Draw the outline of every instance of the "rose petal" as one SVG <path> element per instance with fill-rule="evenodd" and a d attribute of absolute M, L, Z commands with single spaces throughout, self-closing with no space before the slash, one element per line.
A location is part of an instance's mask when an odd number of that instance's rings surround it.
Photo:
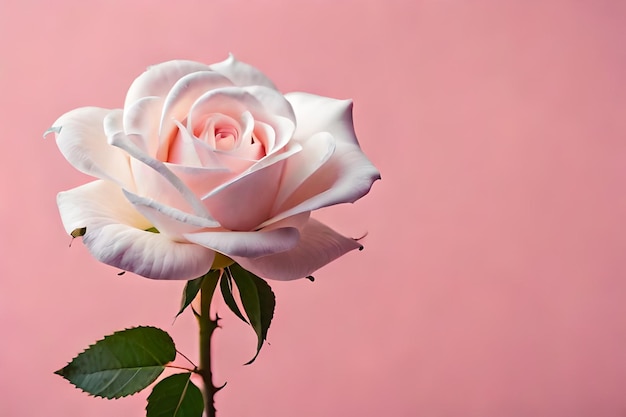
<path fill-rule="evenodd" d="M 294 227 L 300 230 L 307 224 L 310 218 L 310 212 L 303 212 L 290 217 L 288 217 L 272 224 L 264 227 L 260 230 L 267 231 L 285 227 Z"/>
<path fill-rule="evenodd" d="M 203 197 L 202 200 L 215 219 L 224 227 L 230 230 L 246 231 L 253 230 L 270 217 L 272 207 L 278 188 L 283 169 L 284 161 L 302 149 L 299 144 L 293 143 L 282 153 L 278 153 L 263 159 L 256 164 L 248 171 L 243 173 L 234 179 L 218 187 Z"/>
<path fill-rule="evenodd" d="M 301 141 L 302 151 L 291 157 L 286 161 L 280 188 L 274 202 L 272 211 L 274 215 L 281 214 L 279 209 L 292 194 L 314 173 L 324 164 L 325 164 L 335 151 L 335 140 L 328 132 L 321 132 L 314 135 L 305 140 Z"/>
<path fill-rule="evenodd" d="M 241 177 L 211 192 L 203 201 L 211 214 L 224 228 L 236 231 L 249 231 L 254 229 L 270 216 L 272 206 L 277 190 L 283 166 L 282 161 L 256 171 L 252 174 Z"/>
<path fill-rule="evenodd" d="M 166 159 L 158 158 L 157 159 L 180 165 L 196 167 L 201 167 L 203 164 L 198 153 L 197 148 L 193 142 L 197 140 L 189 132 L 180 122 L 176 121 L 174 122 L 178 129 L 178 132 L 170 143 L 169 150 Z"/>
<path fill-rule="evenodd" d="M 172 207 L 167 206 L 152 199 L 140 196 L 126 190 L 123 190 L 125 196 L 138 212 L 148 219 L 153 226 L 157 228 L 160 232 L 172 238 L 182 239 L 184 234 L 197 231 L 204 228 L 213 228 L 221 226 L 216 221 L 192 215 Z"/>
<path fill-rule="evenodd" d="M 280 117 L 274 117 L 274 120 L 272 120 L 272 127 L 274 135 L 273 137 L 273 141 L 270 147 L 267 151 L 267 155 L 271 155 L 282 150 L 288 143 L 293 142 L 292 139 L 294 133 L 295 127 L 295 123 L 288 119 Z M 260 127 L 262 125 L 259 123 Z"/>
<path fill-rule="evenodd" d="M 159 147 L 159 140 L 158 131 L 160 120 L 159 116 L 163 103 L 162 97 L 144 97 L 123 110 L 123 129 L 126 134 L 135 136 L 142 139 L 137 145 L 141 150 L 151 155 L 157 155 Z"/>
<path fill-rule="evenodd" d="M 115 222 L 143 230 L 152 227 L 151 223 L 136 210 L 125 198 L 120 187 L 113 183 L 103 180 L 97 180 L 58 194 L 57 201 L 62 221 L 65 229 L 68 234 L 77 228 L 86 227 L 95 227 L 104 222 L 115 220 Z"/>
<path fill-rule="evenodd" d="M 111 113 L 104 119 L 104 127 L 110 144 L 124 150 L 135 159 L 131 159 L 132 170 L 138 189 L 141 193 L 147 192 L 146 196 L 153 198 L 166 204 L 184 210 L 190 207 L 196 215 L 209 219 L 213 219 L 203 204 L 183 182 L 170 171 L 164 163 L 151 157 L 140 149 L 136 143 L 135 135 L 126 135 L 120 128 L 120 113 Z M 188 204 L 188 207 L 182 206 L 183 202 Z"/>
<path fill-rule="evenodd" d="M 292 137 L 295 127 L 294 122 L 289 118 L 269 112 L 257 98 L 251 93 L 237 87 L 226 87 L 208 92 L 199 98 L 194 104 L 190 110 L 188 117 L 188 126 L 193 127 L 198 123 L 197 120 L 203 121 L 207 114 L 215 113 L 228 115 L 237 120 L 244 112 L 250 111 L 255 120 L 269 125 L 275 131 L 276 137 L 276 142 L 272 149 L 267 149 L 266 153 L 271 154 L 281 149 L 286 145 Z"/>
<path fill-rule="evenodd" d="M 276 88 L 272 81 L 264 74 L 256 68 L 248 64 L 239 61 L 230 53 L 228 58 L 222 62 L 211 65 L 210 68 L 222 74 L 231 80 L 234 84 L 238 86 L 259 85 L 268 87 L 276 90 Z"/>
<path fill-rule="evenodd" d="M 219 168 L 215 169 L 202 167 L 191 167 L 166 163 L 166 166 L 191 189 L 196 196 L 203 196 L 209 193 L 218 187 L 231 180 L 235 175 L 230 170 Z"/>
<path fill-rule="evenodd" d="M 223 87 L 232 86 L 233 84 L 229 79 L 217 72 L 213 71 L 201 71 L 188 74 L 177 81 L 166 96 L 161 119 L 159 131 L 162 137 L 168 137 L 167 132 L 173 128 L 172 120 L 183 121 L 186 117 L 188 112 L 194 102 L 201 96 L 208 91 Z"/>
<path fill-rule="evenodd" d="M 199 123 L 194 119 L 204 119 L 206 115 L 214 113 L 227 115 L 235 119 L 239 119 L 240 115 L 247 111 L 251 112 L 255 119 L 260 115 L 265 115 L 266 113 L 261 104 L 253 95 L 237 87 L 226 87 L 206 92 L 196 100 L 190 109 L 188 115 L 187 125 L 191 128 Z"/>
<path fill-rule="evenodd" d="M 312 219 L 300 230 L 300 239 L 296 247 L 290 250 L 276 254 L 257 258 L 231 257 L 244 268 L 255 274 L 268 279 L 281 280 L 292 280 L 305 277 L 339 257 L 350 251 L 362 247 L 357 241 L 344 237 L 318 221 Z"/>
<path fill-rule="evenodd" d="M 258 86 L 252 86 L 244 87 L 243 90 L 251 94 L 260 102 L 267 113 L 280 116 L 289 120 L 295 123 L 296 119 L 293 109 L 290 103 L 283 94 L 272 88 L 256 85 Z"/>
<path fill-rule="evenodd" d="M 133 181 L 130 170 L 128 155 L 123 151 L 108 144 L 103 127 L 103 120 L 112 110 L 92 107 L 85 107 L 73 110 L 63 115 L 53 124 L 54 128 L 61 129 L 55 134 L 57 145 L 64 156 L 75 168 L 82 172 L 95 177 L 110 180 L 122 186 L 132 188 Z"/>
<path fill-rule="evenodd" d="M 230 231 L 222 232 L 205 232 L 186 234 L 183 236 L 189 241 L 217 251 L 230 257 L 236 256 L 248 258 L 252 258 L 286 251 L 295 247 L 299 239 L 299 234 L 298 229 L 290 227 L 286 227 L 269 231 L 243 232 L 234 232 Z"/>
<path fill-rule="evenodd" d="M 68 233 L 77 228 L 86 227 L 86 232 L 82 239 L 84 244 L 96 259 L 106 264 L 150 278 L 159 279 L 192 279 L 202 275 L 210 269 L 215 255 L 214 251 L 194 244 L 175 242 L 163 234 L 144 231 L 152 225 L 126 200 L 120 188 L 108 181 L 95 181 L 59 194 L 57 200 L 63 223 Z"/>
<path fill-rule="evenodd" d="M 319 208 L 341 203 L 354 202 L 369 192 L 374 181 L 380 179 L 380 173 L 364 154 L 360 148 L 355 134 L 352 119 L 352 101 L 344 101 L 302 93 L 291 93 L 286 96 L 294 108 L 298 124 L 293 138 L 304 140 L 320 132 L 329 132 L 335 141 L 336 148 L 329 160 L 314 172 L 276 211 L 281 213 L 273 220 L 280 219 L 304 211 L 311 211 Z"/>
<path fill-rule="evenodd" d="M 338 143 L 346 142 L 358 145 L 358 141 L 355 134 L 354 129 L 352 113 L 353 104 L 351 100 L 340 100 L 312 94 L 300 92 L 286 93 L 285 98 L 290 102 L 296 116 L 297 128 L 294 137 L 297 139 L 303 139 L 311 136 L 319 132 L 328 132 L 335 137 Z"/>
<path fill-rule="evenodd" d="M 150 67 L 132 83 L 127 93 L 124 105 L 124 109 L 130 107 L 133 103 L 142 98 L 150 96 L 165 97 L 176 82 L 186 75 L 194 72 L 210 70 L 209 66 L 197 62 L 181 60 L 174 60 L 155 65 Z"/>

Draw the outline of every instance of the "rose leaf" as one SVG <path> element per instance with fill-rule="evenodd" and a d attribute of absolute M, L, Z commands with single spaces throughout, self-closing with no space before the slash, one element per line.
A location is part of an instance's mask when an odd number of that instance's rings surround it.
<path fill-rule="evenodd" d="M 223 298 L 225 302 L 232 312 L 243 321 L 247 324 L 250 324 L 246 318 L 242 314 L 236 302 L 232 293 L 232 282 L 231 273 L 228 267 L 226 273 L 222 275 L 220 282 L 220 287 Z"/>
<path fill-rule="evenodd" d="M 271 288 L 266 281 L 244 269 L 240 266 L 235 264 L 229 267 L 236 285 L 239 290 L 242 303 L 251 325 L 257 334 L 258 341 L 256 354 L 246 365 L 252 363 L 256 359 L 265 340 L 274 314 L 275 304 L 275 296 Z"/>
<path fill-rule="evenodd" d="M 78 388 L 94 396 L 110 399 L 118 398 L 134 394 L 149 386 L 162 372 L 167 364 L 175 359 L 176 351 L 174 343 L 170 336 L 163 330 L 153 327 L 142 326 L 124 330 L 105 337 L 89 347 L 77 356 L 66 366 L 55 373 L 63 377 Z"/>
<path fill-rule="evenodd" d="M 182 373 L 172 375 L 164 379 L 154 386 L 152 393 L 147 397 L 146 417 L 201 417 L 204 409 L 204 403 L 202 394 L 200 390 L 190 379 L 192 373 Z"/>
<path fill-rule="evenodd" d="M 177 318 L 192 302 L 195 299 L 203 284 L 205 279 L 210 280 L 206 288 L 211 288 L 214 292 L 220 273 L 218 270 L 211 270 L 206 274 L 198 278 L 192 280 L 188 280 L 183 291 L 183 295 L 180 309 L 176 315 Z M 210 296 L 212 297 L 212 293 Z"/>

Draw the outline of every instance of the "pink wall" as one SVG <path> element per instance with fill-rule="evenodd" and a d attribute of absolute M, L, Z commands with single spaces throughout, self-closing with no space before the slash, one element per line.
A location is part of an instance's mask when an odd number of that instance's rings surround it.
<path fill-rule="evenodd" d="M 355 100 L 355 123 L 364 149 L 384 175 L 360 203 L 323 212 L 321 216 L 344 233 L 357 236 L 367 231 L 366 251 L 353 253 L 318 272 L 316 282 L 275 283 L 279 306 L 267 345 L 254 365 L 242 367 L 253 351 L 253 334 L 229 317 L 218 342 L 218 377 L 229 385 L 217 398 L 220 416 L 312 416 L 623 416 L 626 411 L 626 192 L 626 48 L 626 3 L 618 1 L 363 1 L 251 1 L 237 0 L 5 2 L 0 2 L 0 126 L 3 144 L 0 189 L 1 254 L 0 273 L 0 416 L 142 416 L 145 394 L 113 402 L 89 398 L 52 373 L 86 345 L 117 329 L 142 324 L 159 325 L 173 334 L 180 350 L 196 356 L 196 326 L 188 315 L 171 325 L 183 283 L 150 282 L 96 263 L 77 240 L 70 250 L 56 210 L 55 194 L 87 180 L 64 162 L 52 140 L 40 136 L 61 113 L 80 105 L 121 106 L 128 84 L 150 64 L 179 57 L 215 63 L 230 53 L 263 69 L 284 91 L 301 90 Z"/>

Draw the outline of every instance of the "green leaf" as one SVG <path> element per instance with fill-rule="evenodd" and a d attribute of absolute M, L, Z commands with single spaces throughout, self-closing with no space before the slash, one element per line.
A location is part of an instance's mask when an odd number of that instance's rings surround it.
<path fill-rule="evenodd" d="M 244 269 L 236 263 L 229 268 L 233 278 L 239 290 L 242 304 L 251 324 L 257 335 L 258 341 L 256 354 L 247 364 L 251 364 L 256 359 L 265 340 L 273 317 L 275 306 L 275 295 L 266 281 Z"/>
<path fill-rule="evenodd" d="M 234 314 L 247 324 L 250 324 L 246 318 L 242 314 L 233 296 L 232 291 L 232 282 L 230 274 L 230 270 L 227 268 L 220 281 L 220 287 L 223 298 L 225 302 Z"/>
<path fill-rule="evenodd" d="M 152 383 L 162 372 L 167 364 L 175 359 L 176 351 L 174 343 L 170 336 L 163 330 L 153 327 L 136 327 L 114 333 L 97 342 L 78 355 L 66 366 L 54 373 L 62 376 L 78 388 L 92 395 L 109 399 L 122 397 L 136 393 L 142 390 Z"/>
<path fill-rule="evenodd" d="M 207 288 L 212 288 L 214 292 L 220 273 L 216 270 L 211 270 L 206 274 L 196 279 L 188 281 L 187 282 L 184 289 L 180 309 L 176 315 L 177 318 L 192 302 L 195 298 L 202 287 L 204 280 L 206 279 L 210 280 L 207 284 Z"/>
<path fill-rule="evenodd" d="M 190 379 L 192 373 L 181 373 L 172 375 L 162 380 L 154 387 L 152 392 L 147 399 L 148 403 L 146 409 L 147 412 L 146 417 L 201 417 L 204 410 L 204 402 L 202 394 L 200 390 Z"/>

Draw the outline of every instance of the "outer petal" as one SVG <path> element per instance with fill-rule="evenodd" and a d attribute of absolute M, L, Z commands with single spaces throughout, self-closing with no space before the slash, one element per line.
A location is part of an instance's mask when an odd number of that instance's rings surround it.
<path fill-rule="evenodd" d="M 194 244 L 174 242 L 165 235 L 143 231 L 152 226 L 125 198 L 120 188 L 109 182 L 103 181 L 96 181 L 59 194 L 57 200 L 63 223 L 68 233 L 79 227 L 86 227 L 86 232 L 83 238 L 83 242 L 94 257 L 103 263 L 150 278 L 159 279 L 193 279 L 205 273 L 211 268 L 215 253 L 211 250 Z"/>
<path fill-rule="evenodd" d="M 297 127 L 294 136 L 297 140 L 305 140 L 320 132 L 329 132 L 335 140 L 335 150 L 331 157 L 314 173 L 296 189 L 276 211 L 278 215 L 273 221 L 304 211 L 309 211 L 335 204 L 353 202 L 368 193 L 374 181 L 380 179 L 380 173 L 363 153 L 359 146 L 354 130 L 352 119 L 352 102 L 339 100 L 302 93 L 291 93 L 286 96 L 293 106 L 297 120 Z"/>
<path fill-rule="evenodd" d="M 109 180 L 117 183 L 121 186 L 132 187 L 133 181 L 131 175 L 128 155 L 122 150 L 109 145 L 104 131 L 103 124 L 104 119 L 113 110 L 93 107 L 86 107 L 73 110 L 63 115 L 52 126 L 60 130 L 56 135 L 56 142 L 62 154 L 75 168 L 82 172 L 95 177 Z"/>
<path fill-rule="evenodd" d="M 318 221 L 310 219 L 300 232 L 300 240 L 294 249 L 273 255 L 256 258 L 231 257 L 245 269 L 268 279 L 283 280 L 292 280 L 305 277 L 339 257 L 352 250 L 363 247 L 357 241 L 344 237 Z"/>
<path fill-rule="evenodd" d="M 358 145 L 358 141 L 355 134 L 354 129 L 352 113 L 353 104 L 351 100 L 342 100 L 300 92 L 285 93 L 285 98 L 290 102 L 295 113 L 297 122 L 297 128 L 294 136 L 297 138 L 307 138 L 319 132 L 328 132 L 335 137 L 338 143 L 350 143 Z"/>
<path fill-rule="evenodd" d="M 179 79 L 188 74 L 199 71 L 205 71 L 211 69 L 207 65 L 197 62 L 182 60 L 174 60 L 155 65 L 150 67 L 132 83 L 127 93 L 124 108 L 127 108 L 138 100 L 144 97 L 153 96 L 164 97 L 172 87 Z"/>
<path fill-rule="evenodd" d="M 327 132 L 320 132 L 312 136 L 305 140 L 299 141 L 303 149 L 299 152 L 288 159 L 286 162 L 279 191 L 274 202 L 273 214 L 280 214 L 279 210 L 290 196 L 312 175 L 324 164 L 326 163 L 335 151 L 335 139 Z"/>
<path fill-rule="evenodd" d="M 150 221 L 152 225 L 158 229 L 160 233 L 167 235 L 172 239 L 184 241 L 183 234 L 198 231 L 199 229 L 220 227 L 217 222 L 187 213 L 172 207 L 164 205 L 152 199 L 139 196 L 123 189 L 124 194 L 128 200 L 134 207 L 138 211 Z"/>
<path fill-rule="evenodd" d="M 256 68 L 248 64 L 236 60 L 234 56 L 231 53 L 227 59 L 219 63 L 211 65 L 211 69 L 222 74 L 231 80 L 234 84 L 239 86 L 258 85 L 264 86 L 275 89 L 276 88 L 272 81 L 264 74 Z"/>
<path fill-rule="evenodd" d="M 300 235 L 296 228 L 288 227 L 268 231 L 246 232 L 207 232 L 186 234 L 185 237 L 188 241 L 207 247 L 231 257 L 237 256 L 247 258 L 252 257 L 252 258 L 286 251 L 295 247 L 298 241 Z"/>

